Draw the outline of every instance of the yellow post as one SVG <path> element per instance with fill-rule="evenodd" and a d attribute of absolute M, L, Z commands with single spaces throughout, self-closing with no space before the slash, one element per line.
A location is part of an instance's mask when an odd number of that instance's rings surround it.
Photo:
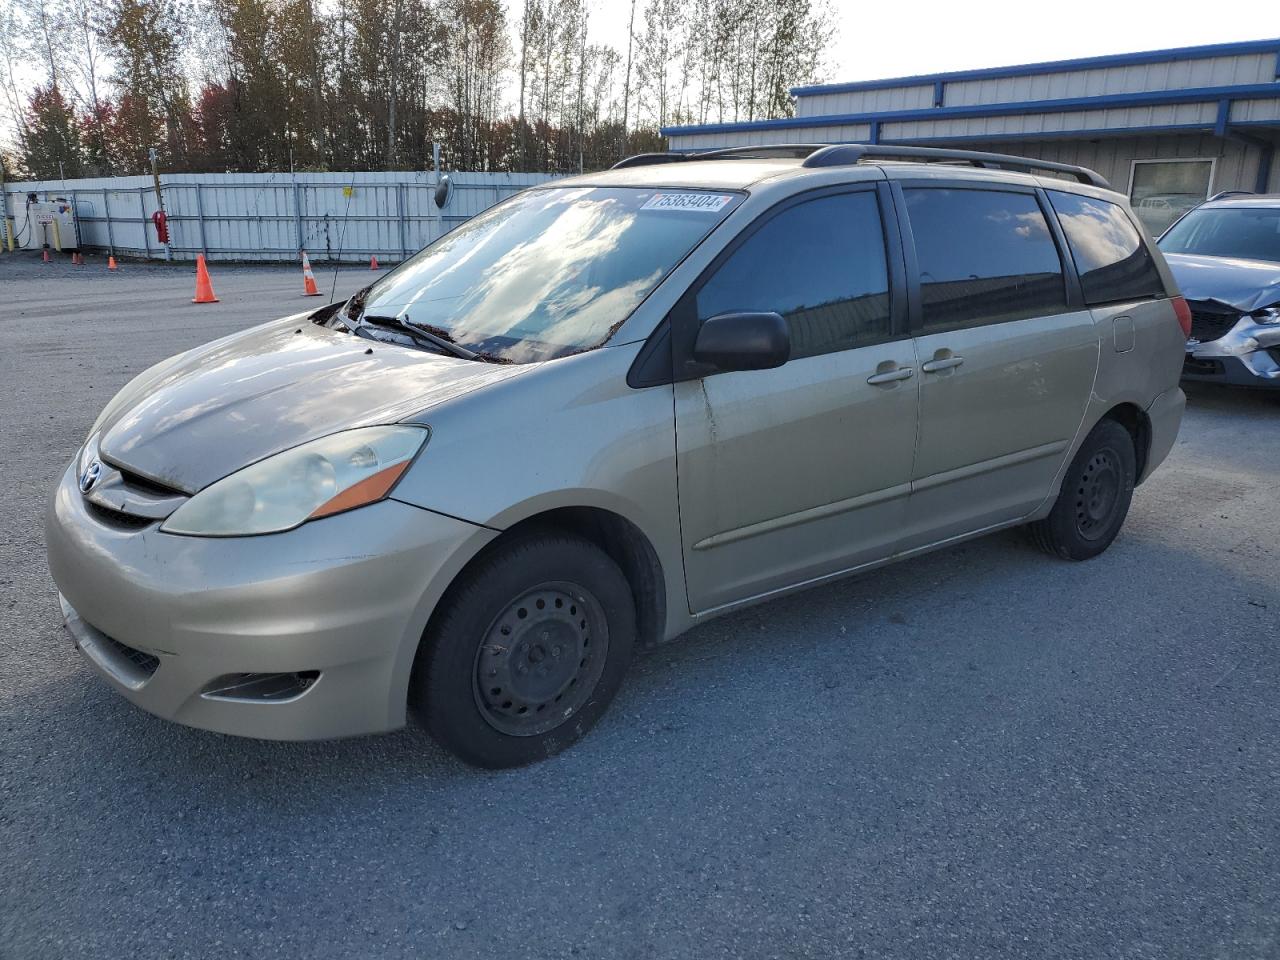
<path fill-rule="evenodd" d="M 15 248 L 15 242 L 13 222 L 12 218 L 5 217 L 5 228 L 7 245 L 8 252 L 14 252 Z"/>
<path fill-rule="evenodd" d="M 59 224 L 56 218 L 50 220 L 50 223 L 53 229 L 53 243 L 56 251 L 61 252 L 60 233 Z"/>

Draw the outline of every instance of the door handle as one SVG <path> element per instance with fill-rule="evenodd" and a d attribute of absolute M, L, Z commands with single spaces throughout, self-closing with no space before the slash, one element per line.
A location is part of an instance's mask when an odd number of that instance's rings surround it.
<path fill-rule="evenodd" d="M 875 374 L 867 378 L 867 383 L 873 385 L 877 385 L 901 381 L 911 378 L 914 374 L 914 368 L 908 366 L 904 366 L 882 373 Z"/>
<path fill-rule="evenodd" d="M 944 358 L 931 360 L 924 363 L 921 366 L 922 371 L 929 373 L 938 372 L 955 368 L 963 364 L 964 358 L 960 356 L 951 356 Z"/>

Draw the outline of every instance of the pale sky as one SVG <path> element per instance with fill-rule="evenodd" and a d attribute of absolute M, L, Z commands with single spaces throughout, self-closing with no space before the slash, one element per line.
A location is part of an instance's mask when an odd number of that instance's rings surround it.
<path fill-rule="evenodd" d="M 1167 0 L 1082 0 L 1053 4 L 1006 0 L 951 0 L 947 2 L 916 2 L 905 0 L 833 0 L 839 26 L 825 80 L 835 82 L 882 78 L 1224 42 L 1280 37 L 1280 2 L 1276 0 Z M 630 0 L 595 0 L 589 28 L 593 42 L 610 43 L 624 52 Z M 521 0 L 509 0 L 509 16 L 518 21 Z"/>
<path fill-rule="evenodd" d="M 1280 0 L 1165 0 L 1080 0 L 1057 4 L 1054 12 L 1042 13 L 1028 0 L 947 0 L 938 3 L 914 0 L 832 0 L 838 29 L 829 54 L 823 81 L 834 82 L 874 79 L 1216 43 L 1280 37 Z M 625 55 L 627 21 L 632 0 L 589 0 L 591 42 L 610 44 Z M 513 41 L 523 7 L 523 0 L 505 0 Z M 646 0 L 637 0 L 637 33 L 644 29 L 641 14 Z M 6 118 L 0 115 L 0 139 L 11 139 Z M 514 109 L 514 78 L 510 78 L 510 97 Z"/>

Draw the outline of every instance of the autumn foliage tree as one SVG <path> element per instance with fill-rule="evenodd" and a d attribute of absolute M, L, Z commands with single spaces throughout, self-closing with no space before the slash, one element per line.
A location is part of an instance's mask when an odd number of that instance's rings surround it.
<path fill-rule="evenodd" d="M 0 133 L 8 129 L 18 164 L 28 176 L 81 175 L 145 172 L 150 149 L 157 149 L 162 169 L 202 171 L 421 169 L 430 165 L 433 143 L 442 144 L 445 166 L 457 169 L 571 172 L 608 166 L 627 152 L 662 148 L 661 127 L 674 123 L 761 119 L 791 113 L 790 85 L 815 80 L 831 37 L 829 0 L 520 0 L 408 0 L 48 0 L 0 0 Z M 602 36 L 596 23 L 604 2 L 619 4 L 628 25 L 621 35 Z M 33 85 L 13 69 L 14 62 L 35 63 L 41 80 Z"/>

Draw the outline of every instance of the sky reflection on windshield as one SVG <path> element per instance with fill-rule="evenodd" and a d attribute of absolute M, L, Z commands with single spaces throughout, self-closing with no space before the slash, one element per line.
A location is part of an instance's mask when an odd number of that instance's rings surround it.
<path fill-rule="evenodd" d="M 597 346 L 623 321 L 687 252 L 731 209 L 646 209 L 655 191 L 620 188 L 555 188 L 529 191 L 463 225 L 382 279 L 371 289 L 364 311 L 370 315 L 403 315 L 412 323 L 429 326 L 468 348 L 519 362 L 546 359 Z"/>

